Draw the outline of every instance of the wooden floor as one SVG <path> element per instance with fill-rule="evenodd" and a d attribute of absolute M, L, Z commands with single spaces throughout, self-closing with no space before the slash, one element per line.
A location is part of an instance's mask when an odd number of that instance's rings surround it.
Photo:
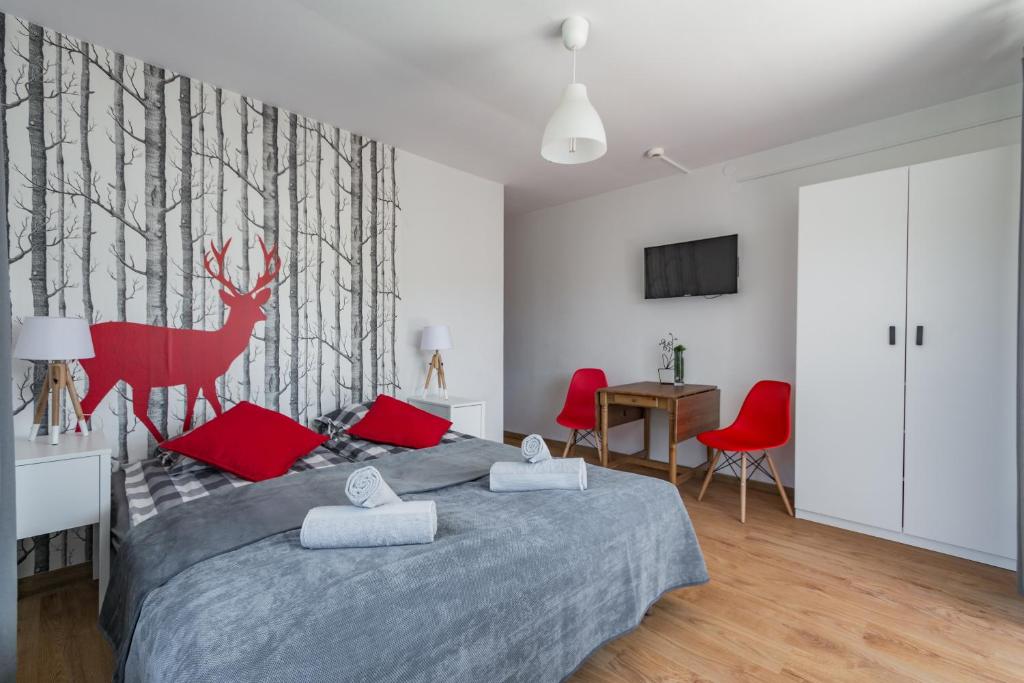
<path fill-rule="evenodd" d="M 695 501 L 699 480 L 692 480 L 680 488 L 697 530 L 712 580 L 708 585 L 667 594 L 637 630 L 605 646 L 591 657 L 572 679 L 573 683 L 660 681 L 1024 681 L 1024 600 L 1015 595 L 1013 573 L 991 567 L 787 517 L 776 494 L 751 491 L 746 526 L 738 523 L 738 492 L 735 482 L 715 481 L 702 504 Z M 19 682 L 110 680 L 110 653 L 95 627 L 95 584 L 84 582 L 19 600 Z"/>
<path fill-rule="evenodd" d="M 65 583 L 55 590 L 40 585 L 41 590 L 32 589 L 29 595 L 20 595 L 18 602 L 17 653 L 18 661 L 17 682 L 71 682 L 110 681 L 112 674 L 112 657 L 109 647 L 96 626 L 98 614 L 98 584 L 90 579 L 91 571 L 75 572 L 76 568 L 58 571 L 66 575 L 75 574 L 83 577 L 72 583 Z M 18 593 L 25 593 L 23 580 Z"/>

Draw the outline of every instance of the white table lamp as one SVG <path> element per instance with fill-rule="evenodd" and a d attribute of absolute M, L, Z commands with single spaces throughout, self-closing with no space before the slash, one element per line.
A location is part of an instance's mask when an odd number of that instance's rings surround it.
<path fill-rule="evenodd" d="M 39 429 L 49 398 L 50 408 L 50 421 L 49 436 L 51 444 L 57 444 L 59 440 L 61 405 L 61 391 L 67 391 L 83 434 L 88 433 L 88 427 L 70 371 L 66 361 L 94 357 L 95 354 L 88 322 L 79 318 L 45 317 L 29 317 L 24 320 L 14 351 L 15 358 L 36 361 L 49 361 L 45 385 L 41 389 L 36 401 L 35 411 L 29 439 L 34 440 Z"/>
<path fill-rule="evenodd" d="M 438 387 L 446 400 L 448 395 L 443 362 L 439 351 L 453 348 L 451 334 L 448 325 L 432 325 L 424 328 L 421 335 L 420 350 L 434 351 L 429 364 L 423 391 L 425 396 L 432 377 L 436 371 Z"/>

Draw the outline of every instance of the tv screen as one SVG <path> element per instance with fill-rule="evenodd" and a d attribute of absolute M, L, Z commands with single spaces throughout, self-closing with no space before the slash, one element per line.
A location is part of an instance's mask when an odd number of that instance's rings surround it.
<path fill-rule="evenodd" d="M 700 296 L 736 293 L 738 281 L 738 234 L 645 248 L 645 299 L 653 299 L 689 296 Z"/>

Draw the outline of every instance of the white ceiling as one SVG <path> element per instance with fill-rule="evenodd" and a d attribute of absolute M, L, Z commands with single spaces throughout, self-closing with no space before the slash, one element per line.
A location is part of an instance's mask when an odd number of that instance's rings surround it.
<path fill-rule="evenodd" d="M 1020 81 L 1020 47 L 1024 39 L 1024 1 L 1008 0 L 504 0 L 4 0 L 6 11 L 170 68 L 387 141 L 412 152 L 506 184 L 506 211 L 516 214 L 664 176 L 673 170 L 642 158 L 644 149 L 658 144 L 686 166 L 697 167 Z M 560 20 L 570 14 L 582 14 L 592 21 L 590 44 L 580 53 L 578 72 L 606 126 L 609 152 L 597 162 L 580 166 L 556 166 L 540 159 L 540 134 L 568 79 L 569 57 L 557 37 Z"/>

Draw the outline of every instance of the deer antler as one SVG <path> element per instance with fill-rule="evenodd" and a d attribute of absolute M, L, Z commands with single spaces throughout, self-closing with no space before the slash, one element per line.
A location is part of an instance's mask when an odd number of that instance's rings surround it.
<path fill-rule="evenodd" d="M 205 269 L 214 280 L 218 282 L 233 295 L 238 296 L 239 293 L 235 286 L 228 280 L 224 273 L 224 262 L 226 253 L 231 243 L 230 237 L 224 244 L 222 249 L 218 251 L 215 245 L 211 241 L 210 246 L 211 254 L 206 255 L 204 262 Z M 218 266 L 216 272 L 210 267 L 214 260 Z"/>
<path fill-rule="evenodd" d="M 276 245 L 268 251 L 262 237 L 258 237 L 258 241 L 263 254 L 265 272 L 258 277 L 255 284 L 248 292 L 251 294 L 267 286 L 276 279 L 280 272 L 281 266 L 281 260 L 278 254 L 278 250 Z"/>

